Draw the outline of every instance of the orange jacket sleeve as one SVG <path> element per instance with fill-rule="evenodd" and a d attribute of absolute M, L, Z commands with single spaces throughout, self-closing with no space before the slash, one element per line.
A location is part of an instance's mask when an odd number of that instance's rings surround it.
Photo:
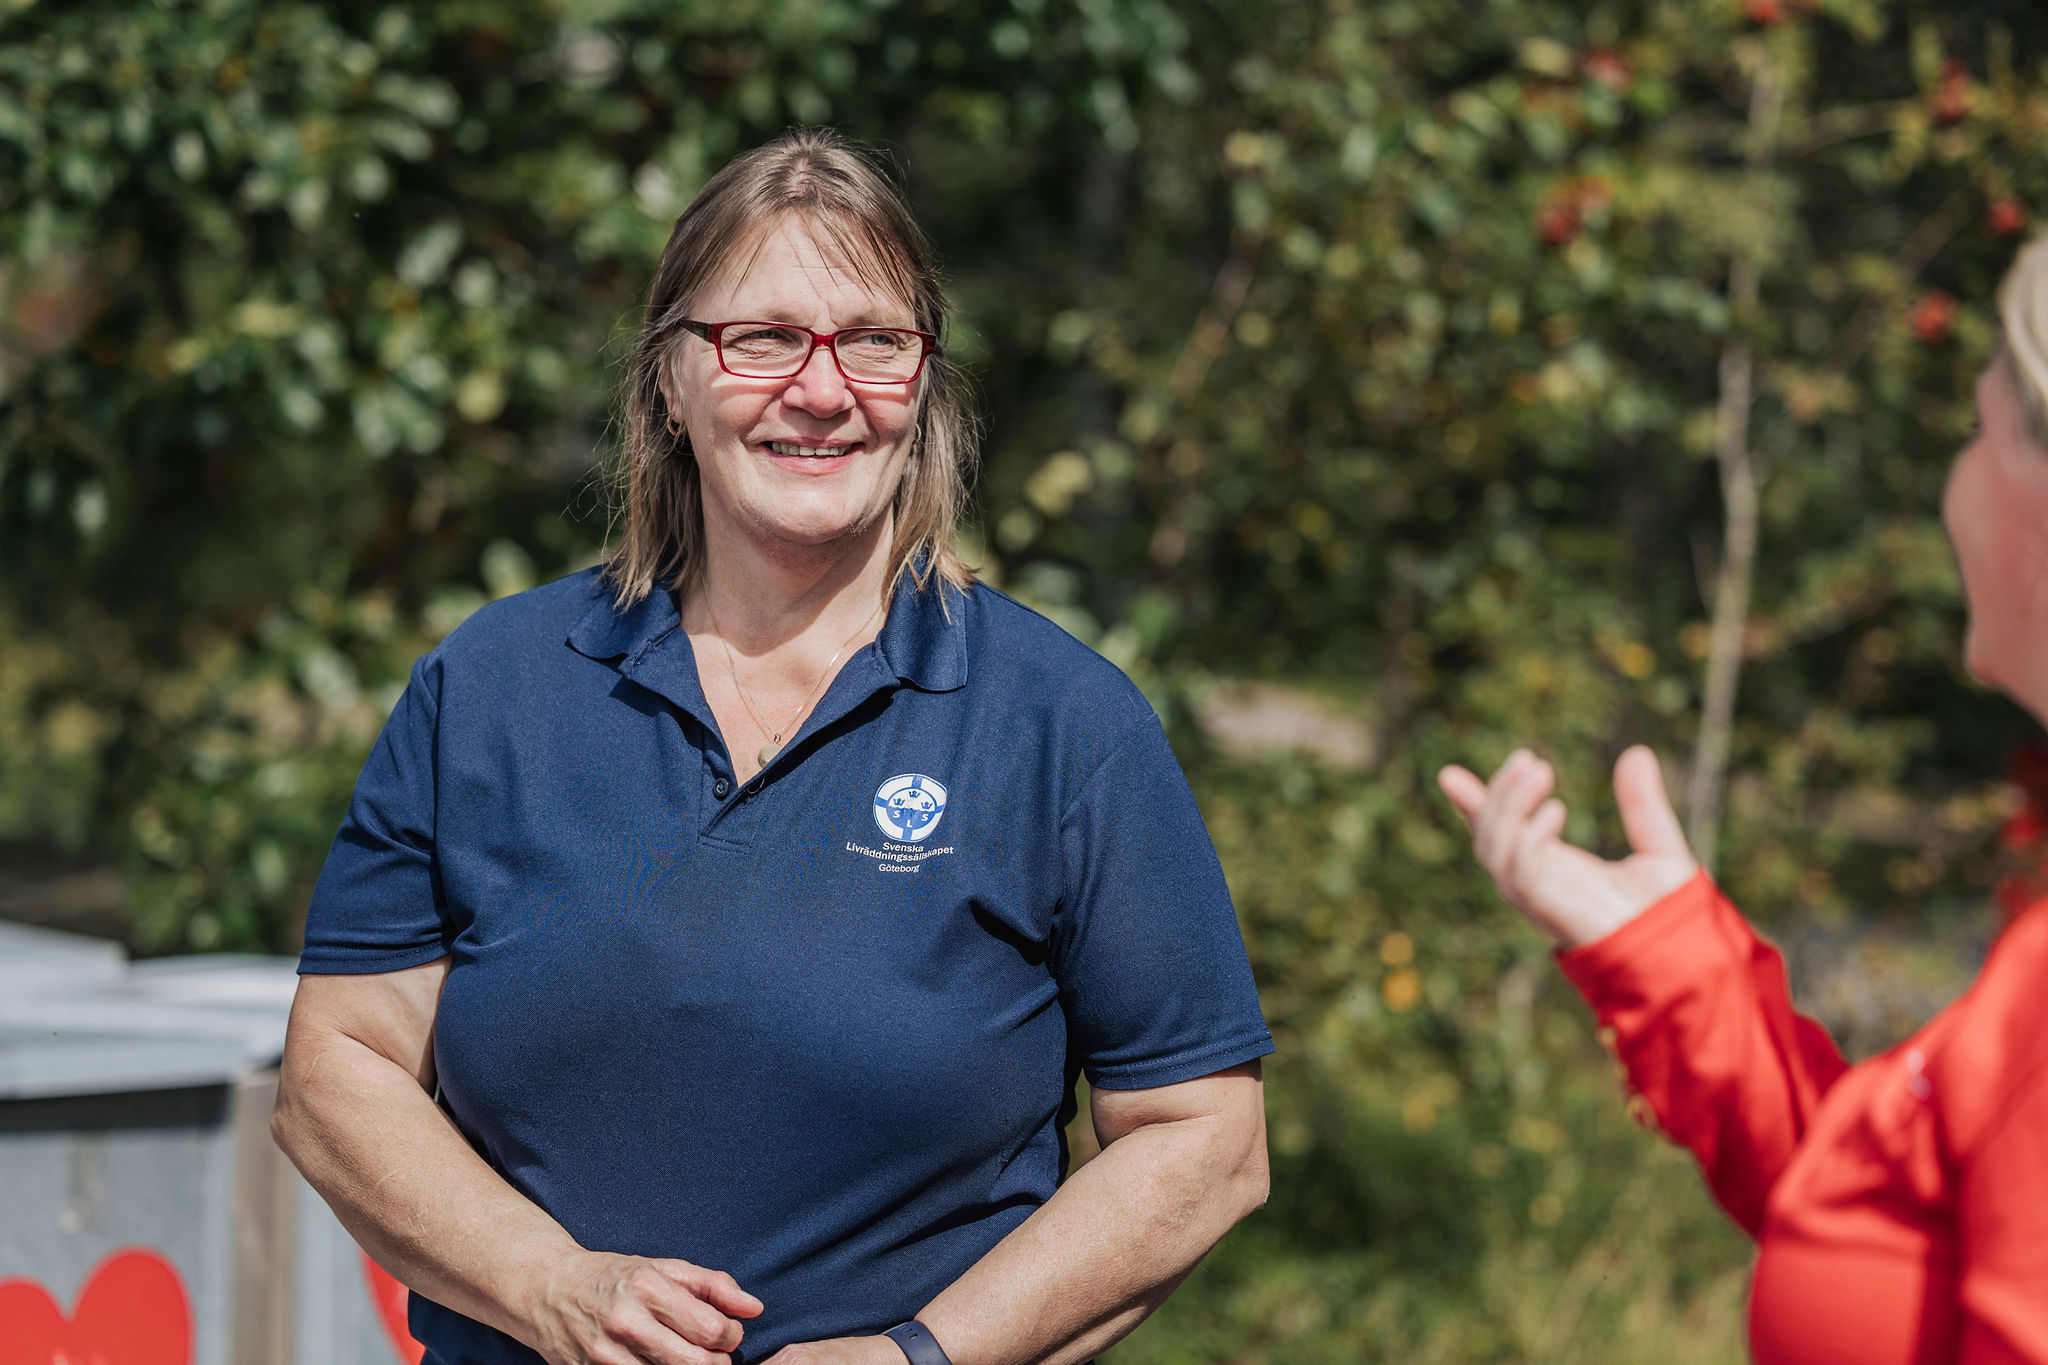
<path fill-rule="evenodd" d="M 1782 956 L 1756 933 L 1703 872 L 1611 935 L 1558 956 L 1562 969 L 1595 1011 L 1635 1093 L 1647 1102 L 1664 1134 L 1694 1153 L 1716 1199 L 1752 1237 L 1760 1231 L 1767 1196 L 1806 1132 L 1823 1094 L 1848 1067 L 1823 1027 L 1793 1011 Z"/>
<path fill-rule="evenodd" d="M 2014 1091 L 1994 1122 L 1963 1156 L 1957 1199 L 1959 1246 L 1959 1298 L 1963 1323 L 1957 1365 L 2040 1365 L 2048 1360 L 2048 1234 L 2044 1234 L 2044 1210 L 2048 1210 L 2048 1074 L 2037 1071 Z"/>

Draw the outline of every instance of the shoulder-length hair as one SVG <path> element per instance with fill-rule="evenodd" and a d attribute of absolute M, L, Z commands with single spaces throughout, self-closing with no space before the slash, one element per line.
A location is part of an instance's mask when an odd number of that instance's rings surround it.
<path fill-rule="evenodd" d="M 622 533 L 604 571 L 621 608 L 645 598 L 658 584 L 681 593 L 703 569 L 704 533 L 700 472 L 686 434 L 673 434 L 659 379 L 683 336 L 694 293 L 781 219 L 795 217 L 870 288 L 907 302 L 919 329 L 940 336 L 949 311 L 935 254 L 897 186 L 877 163 L 830 129 L 796 129 L 731 161 L 708 181 L 677 220 L 657 267 L 621 400 L 623 436 L 616 475 Z M 920 381 L 923 390 L 903 476 L 896 491 L 889 582 L 909 568 L 922 591 L 942 580 L 965 589 L 974 576 L 952 544 L 977 452 L 977 431 L 970 412 L 965 377 L 941 349 L 929 358 Z"/>
<path fill-rule="evenodd" d="M 2024 428 L 2035 449 L 2048 453 L 2048 232 L 2036 236 L 2018 253 L 1999 289 L 1998 302 L 2003 332 L 2003 359 L 2021 406 Z"/>

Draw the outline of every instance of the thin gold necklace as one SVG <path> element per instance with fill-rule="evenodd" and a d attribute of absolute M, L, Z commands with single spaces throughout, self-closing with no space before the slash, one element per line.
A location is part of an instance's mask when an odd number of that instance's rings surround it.
<path fill-rule="evenodd" d="M 883 603 L 879 601 L 870 613 L 829 659 L 797 710 L 783 728 L 774 729 L 764 722 L 738 672 L 732 647 L 717 617 L 708 585 L 705 594 L 706 607 L 727 659 L 729 674 L 749 715 L 760 730 L 770 735 L 770 743 L 763 746 L 757 753 L 758 766 L 764 770 L 782 749 L 784 734 L 793 732 L 805 716 L 839 660 L 881 611 Z"/>

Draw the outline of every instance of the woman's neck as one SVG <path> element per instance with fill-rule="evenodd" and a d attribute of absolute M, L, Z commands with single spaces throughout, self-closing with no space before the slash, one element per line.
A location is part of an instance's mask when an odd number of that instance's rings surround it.
<path fill-rule="evenodd" d="M 680 604 L 686 628 L 696 633 L 712 627 L 742 654 L 759 657 L 813 634 L 838 640 L 874 615 L 890 585 L 887 581 L 894 540 L 893 515 L 885 514 L 875 525 L 842 542 L 816 548 L 769 544 L 706 518 L 703 563 Z"/>

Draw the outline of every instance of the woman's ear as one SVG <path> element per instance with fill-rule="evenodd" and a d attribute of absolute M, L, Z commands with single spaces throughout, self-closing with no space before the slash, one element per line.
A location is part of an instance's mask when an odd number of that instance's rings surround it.
<path fill-rule="evenodd" d="M 680 396 L 681 383 L 677 374 L 675 353 L 671 351 L 661 356 L 657 365 L 656 384 L 663 408 L 662 417 L 668 431 L 685 450 L 689 449 L 689 439 Z"/>

